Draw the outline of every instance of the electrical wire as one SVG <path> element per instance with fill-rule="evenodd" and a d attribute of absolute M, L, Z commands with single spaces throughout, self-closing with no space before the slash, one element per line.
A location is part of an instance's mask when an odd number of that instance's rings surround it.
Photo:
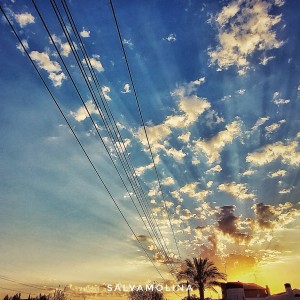
<path fill-rule="evenodd" d="M 68 75 L 72 82 L 74 87 L 75 87 L 76 91 L 80 98 L 82 103 L 84 106 L 91 120 L 93 125 L 97 132 L 99 137 L 107 152 L 116 170 L 134 205 L 149 234 L 153 238 L 143 219 L 130 194 L 123 179 L 114 162 L 110 154 L 109 150 L 105 144 L 93 119 L 85 104 L 83 99 L 74 80 L 67 67 L 63 59 L 47 26 L 37 7 L 33 1 L 32 1 L 39 15 L 48 34 L 50 39 L 56 50 L 66 70 Z M 73 53 L 78 64 L 80 68 L 93 98 L 95 100 L 95 96 L 91 88 L 87 75 L 84 71 L 81 61 L 76 54 L 76 50 L 74 45 L 70 37 L 67 29 L 63 21 L 63 19 L 54 1 L 51 1 L 52 6 L 59 21 L 66 37 Z M 105 119 L 102 114 L 102 112 L 99 108 L 99 113 L 105 123 Z M 170 261 L 169 257 L 167 261 Z"/>
<path fill-rule="evenodd" d="M 45 288 L 40 286 L 27 284 L 25 283 L 20 282 L 13 279 L 11 279 L 5 276 L 0 275 L 0 279 L 3 280 L 19 284 L 25 286 L 34 288 L 40 290 L 48 290 Z"/>
<path fill-rule="evenodd" d="M 109 0 L 112 11 L 115 24 L 118 34 L 119 40 L 121 45 L 127 68 L 131 84 L 134 94 L 141 121 L 146 138 L 148 146 L 150 151 L 151 157 L 155 171 L 160 191 L 163 199 L 164 207 L 168 217 L 169 222 L 172 232 L 175 243 L 180 260 L 182 260 L 179 249 L 176 237 L 174 231 L 173 227 L 167 207 L 165 198 L 158 172 L 155 162 L 154 157 L 151 146 L 149 140 L 141 108 L 139 102 L 137 93 L 133 79 L 132 73 L 130 68 L 129 63 L 123 42 L 123 40 L 118 22 L 113 4 L 112 0 Z"/>
<path fill-rule="evenodd" d="M 142 201 L 145 205 L 148 216 L 151 221 L 150 226 L 153 232 L 156 226 L 161 237 L 168 251 L 166 243 L 158 225 L 153 215 L 151 208 L 149 208 L 149 205 L 145 199 L 145 194 L 131 161 L 125 144 L 121 134 L 119 130 L 114 117 L 107 102 L 102 100 L 106 98 L 105 97 L 97 76 L 91 63 L 83 42 L 81 38 L 71 13 L 65 0 L 61 0 L 63 6 L 70 24 L 75 35 L 77 42 L 80 47 L 81 52 L 83 53 L 84 59 L 87 65 L 100 97 L 105 112 L 113 129 L 113 134 L 116 138 L 118 143 L 120 143 L 124 148 L 120 150 L 116 149 L 119 159 L 122 161 L 122 154 L 125 161 L 126 166 L 122 163 L 122 165 L 124 169 L 128 167 L 132 177 L 134 187 L 139 190 L 139 196 L 142 197 Z M 168 250 L 169 254 L 164 253 L 170 262 L 170 253 Z M 157 234 L 154 233 L 157 239 Z M 152 220 L 156 223 L 154 225 Z M 107 129 L 109 130 L 109 126 Z"/>
<path fill-rule="evenodd" d="M 140 247 L 144 252 L 162 279 L 166 281 L 157 267 L 141 243 L 133 229 L 114 198 L 111 193 L 106 184 L 100 175 L 94 164 L 86 151 L 83 146 L 71 125 L 67 119 L 59 104 L 50 89 L 48 85 L 42 76 L 40 72 L 35 64 L 26 48 L 11 22 L 7 16 L 0 3 L 0 9 L 3 15 L 14 34 L 18 40 L 23 49 L 25 54 L 26 54 L 38 75 L 51 97 L 54 103 L 58 109 L 64 120 L 67 124 L 69 128 L 87 159 L 92 167 L 98 178 L 107 192 L 113 202 L 117 208 L 123 219 L 127 225 L 137 241 Z"/>

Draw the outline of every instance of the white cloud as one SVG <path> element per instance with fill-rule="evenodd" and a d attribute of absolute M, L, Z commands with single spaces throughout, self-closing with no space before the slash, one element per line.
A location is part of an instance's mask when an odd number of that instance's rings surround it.
<path fill-rule="evenodd" d="M 48 72 L 59 72 L 62 70 L 60 65 L 59 63 L 55 61 L 51 61 L 50 57 L 49 57 L 48 53 L 45 52 L 31 51 L 30 55 L 31 59 L 37 62 L 38 66 L 42 69 L 46 70 Z"/>
<path fill-rule="evenodd" d="M 277 105 L 282 105 L 290 103 L 290 100 L 288 99 L 278 99 L 274 100 L 274 103 Z"/>
<path fill-rule="evenodd" d="M 18 43 L 16 47 L 16 48 L 22 52 L 23 53 L 25 52 L 23 47 L 24 45 L 25 49 L 27 50 L 29 49 L 29 45 L 27 40 L 23 39 L 22 42 L 23 46 L 22 47 L 21 43 Z"/>
<path fill-rule="evenodd" d="M 188 194 L 192 197 L 194 196 L 196 192 L 195 191 L 198 185 L 197 181 L 192 183 L 186 184 L 186 185 L 180 188 L 180 192 Z"/>
<path fill-rule="evenodd" d="M 223 26 L 233 17 L 240 11 L 239 3 L 234 1 L 227 6 L 225 8 L 224 6 L 222 10 L 216 17 L 216 21 L 219 25 Z"/>
<path fill-rule="evenodd" d="M 266 122 L 271 118 L 269 117 L 262 117 L 258 119 L 255 124 L 251 129 L 251 130 L 255 130 Z"/>
<path fill-rule="evenodd" d="M 268 56 L 262 56 L 260 59 L 260 64 L 265 65 L 263 66 L 267 65 L 267 64 L 269 61 L 274 59 L 275 57 L 276 56 L 272 56 L 266 57 Z"/>
<path fill-rule="evenodd" d="M 232 95 L 226 95 L 224 96 L 223 96 L 221 100 L 222 102 L 229 101 L 232 97 Z"/>
<path fill-rule="evenodd" d="M 218 188 L 219 190 L 229 194 L 235 198 L 239 200 L 253 199 L 254 200 L 255 199 L 255 195 L 253 193 L 249 193 L 248 190 L 247 186 L 248 185 L 239 183 L 233 182 L 229 182 L 231 183 L 220 184 Z"/>
<path fill-rule="evenodd" d="M 165 120 L 161 124 L 155 125 L 148 125 L 146 128 L 150 144 L 154 152 L 161 150 L 165 151 L 167 155 L 170 155 L 180 161 L 185 155 L 182 151 L 173 148 L 169 149 L 166 146 L 166 140 L 172 133 L 172 128 L 183 129 L 195 123 L 199 117 L 201 115 L 211 106 L 207 99 L 201 98 L 195 95 L 191 95 L 197 88 L 200 84 L 204 82 L 204 77 L 185 85 L 181 86 L 170 94 L 178 99 L 178 106 L 182 114 L 167 116 Z M 147 140 L 145 136 L 143 128 L 140 128 L 135 135 L 145 147 L 147 144 Z"/>
<path fill-rule="evenodd" d="M 87 112 L 84 106 L 81 106 L 77 111 L 73 112 L 71 110 L 70 114 L 79 122 L 83 121 L 87 118 L 89 117 Z M 85 104 L 90 114 L 99 114 L 99 113 L 95 105 L 92 100 L 88 100 Z"/>
<path fill-rule="evenodd" d="M 128 147 L 131 143 L 131 140 L 126 138 L 125 138 L 122 143 L 120 142 L 115 142 L 115 145 L 120 152 L 123 153 L 127 150 L 125 149 L 128 149 Z"/>
<path fill-rule="evenodd" d="M 61 50 L 61 54 L 66 57 L 68 57 L 71 51 L 71 48 L 68 42 L 63 43 L 59 37 L 58 37 L 54 34 L 51 36 L 54 42 L 55 43 L 59 45 Z M 76 44 L 74 44 L 74 47 L 77 48 Z M 50 38 L 50 43 L 52 43 L 52 42 Z"/>
<path fill-rule="evenodd" d="M 137 176 L 140 176 L 146 172 L 146 171 L 151 169 L 155 167 L 154 166 L 153 162 L 147 165 L 143 166 L 142 166 L 135 168 L 135 173 L 136 171 Z M 159 164 L 160 160 L 160 159 L 159 155 L 155 156 L 154 159 L 155 165 Z"/>
<path fill-rule="evenodd" d="M 185 143 L 188 143 L 190 138 L 191 132 L 186 132 L 188 133 L 183 134 L 178 137 L 178 139 Z"/>
<path fill-rule="evenodd" d="M 215 135 L 215 136 L 208 140 L 196 140 L 194 146 L 196 151 L 201 151 L 206 155 L 208 159 L 208 163 L 211 164 L 219 160 L 220 158 L 220 154 L 224 147 L 228 144 L 232 143 L 233 140 L 242 134 L 241 127 L 242 124 L 241 121 L 233 121 L 233 122 L 227 125 L 226 124 L 225 130 L 221 131 Z"/>
<path fill-rule="evenodd" d="M 215 21 L 218 28 L 218 47 L 214 50 L 209 50 L 211 64 L 217 64 L 220 70 L 226 69 L 231 66 L 236 65 L 240 75 L 243 75 L 249 67 L 249 58 L 257 51 L 265 51 L 281 47 L 284 43 L 278 40 L 273 27 L 281 21 L 281 15 L 273 16 L 268 13 L 272 7 L 272 3 L 264 0 L 236 0 L 231 2 L 228 6 L 224 6 L 221 12 L 215 16 Z"/>
<path fill-rule="evenodd" d="M 49 74 L 49 78 L 52 82 L 55 87 L 61 86 L 63 81 L 63 80 L 67 79 L 67 77 L 63 72 L 59 73 L 56 73 L 52 72 L 50 73 Z"/>
<path fill-rule="evenodd" d="M 196 85 L 200 85 L 206 82 L 204 81 L 206 80 L 205 77 L 200 77 L 200 78 L 194 81 L 192 81 L 192 84 Z"/>
<path fill-rule="evenodd" d="M 116 124 L 119 130 L 125 129 L 126 127 L 122 124 L 119 122 L 116 123 Z"/>
<path fill-rule="evenodd" d="M 290 189 L 283 189 L 278 192 L 280 194 L 289 194 L 291 192 L 292 188 L 288 188 Z"/>
<path fill-rule="evenodd" d="M 222 171 L 222 167 L 219 165 L 217 165 L 215 166 L 210 169 L 205 172 L 207 173 L 212 173 L 221 172 Z"/>
<path fill-rule="evenodd" d="M 173 205 L 174 207 L 174 203 L 173 202 L 169 200 L 165 200 L 164 203 L 164 205 L 168 208 L 172 207 Z"/>
<path fill-rule="evenodd" d="M 205 83 L 205 77 L 201 77 L 198 79 L 185 84 L 178 87 L 172 92 L 171 93 L 172 96 L 176 96 L 180 98 L 181 98 L 187 95 L 191 95 L 193 92 L 197 91 L 198 87 L 202 84 Z"/>
<path fill-rule="evenodd" d="M 80 31 L 80 36 L 84 38 L 89 38 L 90 36 L 90 31 L 89 31 L 84 28 L 83 28 L 81 32 Z"/>
<path fill-rule="evenodd" d="M 236 91 L 238 92 L 237 93 L 241 95 L 245 94 L 246 90 L 247 89 L 240 89 Z"/>
<path fill-rule="evenodd" d="M 172 157 L 178 162 L 182 162 L 183 158 L 187 155 L 181 150 L 183 149 L 179 150 L 178 150 L 172 147 L 168 148 L 167 148 L 164 146 L 162 146 L 161 149 L 164 150 L 167 155 Z"/>
<path fill-rule="evenodd" d="M 192 159 L 192 163 L 193 165 L 197 165 L 201 163 L 199 162 L 201 162 L 199 158 L 193 156 Z"/>
<path fill-rule="evenodd" d="M 179 191 L 176 190 L 171 192 L 172 197 L 173 197 L 179 201 L 179 202 L 183 202 L 183 199 L 180 194 Z"/>
<path fill-rule="evenodd" d="M 126 45 L 131 49 L 133 49 L 133 45 L 134 46 L 130 39 L 125 39 L 124 37 L 123 42 L 123 44 Z"/>
<path fill-rule="evenodd" d="M 285 170 L 279 170 L 275 172 L 269 174 L 269 177 L 273 178 L 278 177 L 284 177 L 287 173 L 287 171 Z"/>
<path fill-rule="evenodd" d="M 256 166 L 262 166 L 270 163 L 278 159 L 281 159 L 282 163 L 294 166 L 300 166 L 300 152 L 297 151 L 298 147 L 298 141 L 293 141 L 285 145 L 281 142 L 275 142 L 277 143 L 267 145 L 259 151 L 247 154 L 246 161 Z"/>
<path fill-rule="evenodd" d="M 146 126 L 146 129 L 150 145 L 151 145 L 153 151 L 156 152 L 162 147 L 162 142 L 172 133 L 171 129 L 164 124 L 160 124 L 158 125 L 150 126 Z M 136 136 L 141 142 L 144 146 L 148 146 L 147 141 L 143 128 L 140 128 L 138 132 L 137 131 Z"/>
<path fill-rule="evenodd" d="M 209 203 L 205 202 L 203 202 L 199 207 L 195 208 L 195 210 L 197 213 L 198 218 L 203 220 L 207 220 L 209 217 L 215 215 L 217 211 L 217 209 L 212 207 Z M 205 228 L 201 228 L 202 231 Z"/>
<path fill-rule="evenodd" d="M 103 72 L 104 70 L 103 66 L 102 65 L 102 64 L 99 59 L 101 57 L 98 55 L 92 55 L 92 58 L 89 58 L 90 63 L 94 69 L 95 68 L 98 72 Z M 85 64 L 86 64 L 86 62 L 83 58 L 82 62 Z"/>
<path fill-rule="evenodd" d="M 111 97 L 109 95 L 110 91 L 111 91 L 109 87 L 108 86 L 104 86 L 103 85 L 102 90 L 105 100 L 110 101 L 111 99 Z"/>
<path fill-rule="evenodd" d="M 256 172 L 253 170 L 247 170 L 243 172 L 242 175 L 243 176 L 247 176 L 252 175 Z"/>
<path fill-rule="evenodd" d="M 184 126 L 188 126 L 192 124 L 197 120 L 200 115 L 204 113 L 204 111 L 211 107 L 210 103 L 204 98 L 199 98 L 199 97 L 195 95 L 190 95 L 192 96 L 187 96 L 181 99 L 179 105 L 180 110 L 184 112 L 185 114 Z"/>
<path fill-rule="evenodd" d="M 197 201 L 204 201 L 205 199 L 211 192 L 207 190 L 203 190 L 197 191 L 198 182 L 193 182 L 188 184 L 187 184 L 179 189 L 179 192 L 182 193 L 186 194 L 190 197 L 192 198 L 196 198 Z"/>
<path fill-rule="evenodd" d="M 194 216 L 189 209 L 182 209 L 180 215 L 180 219 L 184 220 L 188 220 L 192 218 Z"/>
<path fill-rule="evenodd" d="M 29 13 L 23 13 L 19 14 L 13 14 L 16 21 L 20 26 L 22 28 L 29 24 L 35 23 L 35 19 L 34 16 Z"/>
<path fill-rule="evenodd" d="M 274 93 L 273 96 L 273 103 L 277 105 L 277 106 L 287 104 L 291 102 L 289 101 L 291 100 L 287 99 L 280 98 L 280 94 L 278 91 Z"/>
<path fill-rule="evenodd" d="M 266 127 L 265 128 L 265 129 L 267 133 L 267 135 L 269 135 L 278 130 L 281 126 L 283 124 L 287 121 L 283 120 L 280 120 L 278 123 L 274 123 Z"/>
<path fill-rule="evenodd" d="M 285 0 L 275 0 L 274 2 L 276 3 L 273 3 L 277 6 L 279 6 L 279 7 L 285 4 Z"/>
<path fill-rule="evenodd" d="M 207 181 L 207 187 L 209 188 L 213 185 L 213 181 L 209 181 L 208 183 Z"/>
<path fill-rule="evenodd" d="M 167 186 L 171 185 L 174 185 L 175 183 L 174 179 L 171 177 L 167 177 L 165 178 L 160 182 L 164 185 L 169 185 Z"/>
<path fill-rule="evenodd" d="M 63 72 L 59 63 L 55 61 L 52 61 L 49 56 L 48 53 L 45 52 L 31 51 L 30 54 L 31 59 L 37 63 L 40 68 L 46 71 L 47 71 L 49 79 L 51 80 L 54 86 L 61 86 L 63 81 L 67 78 Z"/>
<path fill-rule="evenodd" d="M 124 85 L 123 90 L 123 91 L 120 92 L 127 94 L 125 93 L 131 93 L 130 86 L 128 83 Z"/>
<path fill-rule="evenodd" d="M 163 39 L 169 42 L 175 42 L 176 40 L 176 34 L 172 33 L 171 33 L 165 38 Z"/>

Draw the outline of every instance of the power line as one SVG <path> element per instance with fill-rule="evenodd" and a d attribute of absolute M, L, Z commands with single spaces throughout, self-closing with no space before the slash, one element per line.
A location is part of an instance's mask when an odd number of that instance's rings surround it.
<path fill-rule="evenodd" d="M 123 42 L 123 40 L 118 22 L 112 0 L 109 0 L 113 15 L 120 42 L 125 60 L 132 87 L 133 89 L 136 102 L 139 113 L 142 123 L 143 128 L 146 138 L 147 142 L 150 152 L 156 175 L 160 191 L 162 196 L 165 209 L 166 210 L 170 226 L 172 230 L 173 236 L 176 246 L 180 260 L 182 260 L 181 257 L 177 241 L 175 235 L 174 231 L 170 217 L 167 207 L 165 197 L 163 191 L 155 162 L 154 157 L 151 146 L 149 140 L 146 128 L 138 98 L 137 92 L 134 83 L 133 78 L 129 64 L 129 63 Z"/>
<path fill-rule="evenodd" d="M 46 25 L 35 4 L 35 8 L 36 8 L 38 13 L 41 18 L 44 25 L 52 42 L 53 43 L 60 58 L 79 96 L 81 100 L 81 101 L 84 105 L 87 112 L 90 117 L 93 124 L 101 140 L 103 145 L 104 145 L 109 156 L 118 174 L 132 201 L 132 202 L 136 209 L 140 217 L 152 239 L 153 241 L 153 238 L 150 232 L 133 200 L 127 188 L 125 183 L 122 178 L 103 140 L 85 104 L 75 83 L 62 57 Z M 95 96 L 92 90 L 88 79 L 80 60 L 77 55 L 76 50 L 63 21 L 63 20 L 59 12 L 59 11 L 54 10 L 57 16 L 64 31 L 66 37 L 77 62 L 83 76 L 87 84 L 93 98 L 95 101 Z M 102 115 L 102 110 L 101 112 L 98 106 L 98 111 L 102 118 L 105 124 L 105 119 Z M 57 8 L 55 3 L 56 2 L 52 2 L 53 9 Z M 159 249 L 155 243 L 154 241 L 154 243 L 158 249 Z M 54 3 L 55 6 L 53 6 L 53 3 Z"/>
<path fill-rule="evenodd" d="M 5 276 L 0 275 L 0 279 L 3 280 L 19 284 L 25 286 L 30 287 L 41 290 L 48 290 L 45 288 L 40 286 L 32 285 L 20 282 L 13 279 L 11 279 Z"/>
<path fill-rule="evenodd" d="M 168 251 L 166 243 L 158 225 L 153 215 L 151 208 L 149 208 L 149 205 L 145 199 L 145 194 L 137 176 L 134 168 L 131 161 L 125 144 L 117 125 L 108 103 L 102 98 L 106 99 L 100 84 L 90 60 L 75 23 L 71 13 L 65 0 L 61 0 L 68 19 L 70 24 L 72 28 L 81 51 L 83 53 L 84 59 L 89 70 L 97 90 L 100 96 L 101 101 L 105 112 L 113 129 L 112 138 L 115 140 L 114 136 L 123 147 L 124 148 L 120 150 L 118 146 L 115 149 L 128 178 L 133 188 L 135 187 L 139 192 L 139 196 L 142 197 L 141 202 L 145 204 L 147 215 L 151 222 L 148 221 L 152 230 L 158 242 L 161 240 L 157 236 L 157 232 L 154 226 L 156 225 L 164 243 Z M 170 260 L 169 256 L 164 249 L 163 245 L 159 243 L 162 247 L 169 262 Z M 126 171 L 129 167 L 130 174 L 132 177 L 128 176 L 130 175 Z M 110 131 L 110 127 L 108 124 L 107 130 Z M 124 158 L 125 162 L 125 167 L 124 165 L 122 157 Z M 138 195 L 135 189 L 136 198 Z M 155 224 L 152 223 L 154 219 Z M 97 103 L 97 98 L 95 100 Z M 116 144 L 113 142 L 114 146 Z M 143 210 L 144 214 L 146 212 Z"/>
<path fill-rule="evenodd" d="M 130 194 L 123 179 L 112 158 L 110 154 L 109 150 L 105 144 L 101 135 L 100 134 L 98 129 L 91 115 L 86 106 L 77 86 L 64 61 L 47 26 L 37 7 L 33 1 L 32 1 L 36 9 L 36 10 L 39 15 L 48 34 L 50 39 L 56 50 L 71 80 L 76 91 L 90 118 L 93 125 L 96 130 L 98 135 L 108 154 L 117 172 L 133 203 L 146 228 L 152 239 L 153 238 L 143 219 Z M 55 2 L 51 0 L 51 4 L 63 30 L 69 44 L 79 67 L 94 100 L 96 103 L 95 95 L 93 91 L 87 76 L 82 65 L 81 61 L 78 56 L 76 49 L 71 39 L 67 28 L 59 11 Z M 102 114 L 102 112 L 97 105 L 100 116 L 105 124 L 105 119 Z M 170 259 L 167 260 L 170 261 Z"/>
<path fill-rule="evenodd" d="M 111 193 L 95 166 L 76 134 L 74 130 L 67 119 L 60 106 L 50 89 L 40 72 L 36 66 L 30 55 L 19 36 L 14 27 L 7 16 L 1 5 L 0 4 L 0 9 L 11 29 L 15 35 L 19 42 L 34 68 L 45 87 L 50 95 L 52 99 L 72 133 L 87 159 L 92 167 L 98 178 L 102 184 L 117 208 L 119 212 L 140 246 L 162 279 L 166 281 L 141 243 L 133 229 L 114 198 Z"/>
<path fill-rule="evenodd" d="M 46 24 L 37 7 L 33 1 L 33 3 L 39 15 L 48 34 L 50 39 L 56 50 L 63 64 L 82 103 L 98 135 L 108 154 L 110 159 L 120 178 L 128 194 L 132 201 L 132 202 L 145 226 L 150 235 L 151 235 L 148 228 L 135 203 L 131 196 L 131 194 L 128 189 L 122 177 L 111 156 L 110 152 L 103 139 L 97 127 L 95 122 L 90 113 L 87 107 L 71 74 L 64 60 L 61 55 L 51 34 Z M 77 55 L 76 50 L 69 36 L 68 31 L 65 27 L 61 16 L 59 12 L 60 11 L 56 11 L 56 3 L 51 1 L 52 6 L 59 21 L 63 29 L 64 33 L 71 48 L 71 50 L 74 55 L 78 65 L 89 89 L 93 100 L 95 96 L 90 86 L 89 81 L 81 63 Z M 99 114 L 105 124 L 105 119 L 101 111 L 97 105 Z"/>

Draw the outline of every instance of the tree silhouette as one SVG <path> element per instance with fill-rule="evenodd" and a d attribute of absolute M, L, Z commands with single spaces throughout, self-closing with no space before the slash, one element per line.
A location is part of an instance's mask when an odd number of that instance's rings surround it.
<path fill-rule="evenodd" d="M 198 258 L 192 258 L 194 260 L 186 259 L 182 270 L 177 274 L 178 279 L 185 279 L 198 288 L 200 297 L 200 300 L 204 300 L 204 295 L 205 289 L 209 288 L 214 290 L 214 286 L 219 286 L 220 284 L 219 280 L 226 280 L 226 274 L 220 272 L 213 262 L 206 258 L 202 259 L 202 258 L 196 259 Z"/>
<path fill-rule="evenodd" d="M 5 300 L 9 300 L 9 296 L 7 295 L 2 299 Z"/>

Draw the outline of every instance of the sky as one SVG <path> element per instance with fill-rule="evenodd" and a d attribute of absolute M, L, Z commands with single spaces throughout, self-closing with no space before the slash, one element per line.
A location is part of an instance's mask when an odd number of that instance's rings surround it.
<path fill-rule="evenodd" d="M 23 1 L 6 0 L 1 5 L 21 41 L 21 45 L 2 14 L 0 22 L 0 136 L 1 140 L 0 155 L 1 190 L 0 207 L 0 295 L 8 293 L 7 288 L 33 292 L 29 288 L 8 280 L 49 287 L 68 286 L 75 291 L 80 287 L 88 292 L 106 283 L 143 283 L 162 280 L 158 272 L 167 280 L 172 279 L 166 264 L 193 257 L 209 257 L 233 281 L 255 282 L 263 286 L 268 285 L 273 293 L 283 291 L 284 282 L 290 282 L 293 288 L 300 288 L 300 230 L 299 167 L 300 163 L 299 140 L 300 136 L 299 123 L 300 70 L 299 59 L 299 0 L 169 1 L 113 1 L 125 54 L 125 59 L 109 1 L 66 1 L 82 42 L 77 40 L 61 0 L 55 2 L 68 31 L 63 30 L 50 1 Z M 152 220 L 163 237 L 160 241 L 168 248 L 169 258 L 164 257 L 156 248 L 138 200 L 145 201 Z M 135 168 L 135 183 L 131 185 L 115 149 Z M 109 125 L 112 133 L 118 132 L 124 144 L 112 139 L 105 125 L 113 119 L 115 126 Z M 28 54 L 48 87 L 48 91 L 30 61 Z M 75 133 L 90 160 L 85 155 L 73 133 Z M 84 59 L 81 44 L 85 49 L 89 59 Z M 113 117 L 106 117 L 107 108 Z M 60 112 L 52 99 L 58 101 Z"/>

